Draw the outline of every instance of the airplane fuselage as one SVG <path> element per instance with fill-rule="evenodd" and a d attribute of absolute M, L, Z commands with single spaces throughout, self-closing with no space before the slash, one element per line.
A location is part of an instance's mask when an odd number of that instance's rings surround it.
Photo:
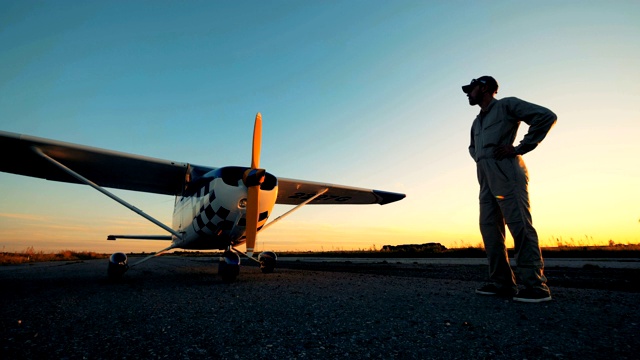
<path fill-rule="evenodd" d="M 237 246 L 245 242 L 246 222 L 247 188 L 244 184 L 242 177 L 247 168 L 241 167 L 223 167 L 211 171 L 187 183 L 183 195 L 176 197 L 173 216 L 172 228 L 182 235 L 182 239 L 173 236 L 173 244 L 178 248 L 203 250 L 214 249 L 226 249 L 230 246 Z M 259 206 L 258 231 L 265 225 L 276 201 L 278 189 L 277 180 L 273 175 L 267 173 L 265 181 L 261 186 Z"/>

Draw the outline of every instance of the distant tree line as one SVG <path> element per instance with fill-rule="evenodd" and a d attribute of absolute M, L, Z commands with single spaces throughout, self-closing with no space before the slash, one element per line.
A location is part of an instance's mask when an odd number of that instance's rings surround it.
<path fill-rule="evenodd" d="M 390 245 L 384 245 L 380 251 L 387 252 L 405 252 L 436 253 L 440 253 L 446 251 L 447 249 L 445 246 L 439 243 L 432 243 L 418 244 Z"/>

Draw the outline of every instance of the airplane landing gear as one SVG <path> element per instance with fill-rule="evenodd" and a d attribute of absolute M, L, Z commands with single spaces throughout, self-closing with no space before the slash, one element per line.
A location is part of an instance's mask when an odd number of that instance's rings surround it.
<path fill-rule="evenodd" d="M 125 272 L 129 269 L 128 260 L 127 255 L 121 252 L 118 252 L 111 255 L 109 260 L 108 271 L 108 278 L 113 281 L 121 279 Z"/>
<path fill-rule="evenodd" d="M 240 268 L 240 258 L 238 254 L 230 250 L 226 250 L 223 254 L 219 261 L 218 274 L 222 277 L 223 282 L 228 283 L 235 281 L 235 280 L 239 274 Z"/>
<path fill-rule="evenodd" d="M 267 274 L 268 273 L 273 273 L 276 266 L 277 261 L 277 257 L 275 253 L 271 251 L 267 251 L 263 252 L 259 255 L 258 260 L 260 264 L 260 268 L 262 272 L 263 273 Z"/>
<path fill-rule="evenodd" d="M 228 248 L 219 259 L 218 273 L 224 282 L 229 283 L 235 281 L 235 280 L 239 274 L 240 268 L 240 254 L 247 256 L 246 255 L 233 248 Z M 251 260 L 259 264 L 261 272 L 265 274 L 273 273 L 277 263 L 277 255 L 272 251 L 264 251 L 259 255 L 257 259 L 252 257 L 247 257 Z"/>

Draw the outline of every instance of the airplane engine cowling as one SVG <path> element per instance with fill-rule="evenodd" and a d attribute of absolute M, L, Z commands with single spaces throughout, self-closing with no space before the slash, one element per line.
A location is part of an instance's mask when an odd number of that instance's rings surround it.
<path fill-rule="evenodd" d="M 118 252 L 111 255 L 109 259 L 108 272 L 108 277 L 114 279 L 119 278 L 124 275 L 124 274 L 129 268 L 127 255 L 121 252 Z"/>
<path fill-rule="evenodd" d="M 272 273 L 274 270 L 276 266 L 277 262 L 277 256 L 275 252 L 269 251 L 264 251 L 258 256 L 258 260 L 260 263 L 260 268 L 263 273 Z"/>

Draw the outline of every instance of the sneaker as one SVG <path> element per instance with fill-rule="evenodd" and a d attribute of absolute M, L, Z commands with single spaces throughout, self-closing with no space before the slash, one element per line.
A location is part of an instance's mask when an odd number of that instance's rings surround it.
<path fill-rule="evenodd" d="M 507 297 L 511 297 L 515 296 L 518 292 L 517 290 L 510 287 L 500 287 L 494 284 L 487 284 L 475 290 L 476 295 L 477 294 L 495 296 Z"/>
<path fill-rule="evenodd" d="M 513 298 L 514 301 L 522 302 L 535 303 L 543 302 L 552 300 L 550 292 L 541 289 L 535 288 L 528 288 L 521 291 L 515 296 Z"/>

